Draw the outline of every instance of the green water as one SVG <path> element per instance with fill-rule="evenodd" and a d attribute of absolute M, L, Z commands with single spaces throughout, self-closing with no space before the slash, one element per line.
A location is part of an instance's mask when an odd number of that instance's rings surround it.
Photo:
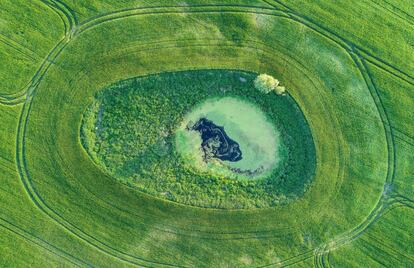
<path fill-rule="evenodd" d="M 231 97 L 225 97 L 223 98 L 213 98 L 207 100 L 187 114 L 180 127 L 178 132 L 187 131 L 185 128 L 191 122 L 195 122 L 202 118 L 206 118 L 214 122 L 216 125 L 223 126 L 226 132 L 231 138 L 239 143 L 243 156 L 242 160 L 236 162 L 222 161 L 216 165 L 208 165 L 200 163 L 202 160 L 196 155 L 190 157 L 196 167 L 203 169 L 212 168 L 220 174 L 227 175 L 231 174 L 230 169 L 240 169 L 242 173 L 238 174 L 234 172 L 234 176 L 245 178 L 263 177 L 269 174 L 277 165 L 280 161 L 280 146 L 282 146 L 280 138 L 280 134 L 274 126 L 273 126 L 259 107 L 248 101 L 239 98 Z M 179 140 L 177 149 L 185 155 L 192 154 L 200 154 L 199 146 L 200 142 L 196 137 L 198 133 L 189 133 L 186 135 L 178 135 Z M 258 171 L 253 176 L 244 175 L 243 171 Z M 189 146 L 184 143 L 192 144 Z"/>

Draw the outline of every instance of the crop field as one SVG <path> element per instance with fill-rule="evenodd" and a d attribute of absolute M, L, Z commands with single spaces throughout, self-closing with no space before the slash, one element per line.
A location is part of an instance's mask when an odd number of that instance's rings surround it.
<path fill-rule="evenodd" d="M 410 0 L 305 1 L 301 0 L 81 0 L 1 0 L 0 6 L 0 267 L 414 267 L 414 34 L 414 3 Z M 270 93 L 260 88 L 261 73 L 274 78 Z"/>

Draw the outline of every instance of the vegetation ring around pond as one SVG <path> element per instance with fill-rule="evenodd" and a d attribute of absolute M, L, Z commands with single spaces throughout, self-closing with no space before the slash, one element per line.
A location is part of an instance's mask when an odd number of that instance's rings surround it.
<path fill-rule="evenodd" d="M 240 208 L 269 207 L 286 203 L 301 197 L 313 178 L 315 170 L 315 151 L 310 129 L 300 109 L 292 97 L 261 93 L 253 85 L 257 74 L 248 72 L 225 70 L 199 70 L 195 71 L 164 73 L 121 81 L 97 93 L 95 100 L 85 112 L 80 134 L 83 145 L 96 164 L 114 178 L 139 190 L 168 200 L 195 206 L 215 208 Z"/>

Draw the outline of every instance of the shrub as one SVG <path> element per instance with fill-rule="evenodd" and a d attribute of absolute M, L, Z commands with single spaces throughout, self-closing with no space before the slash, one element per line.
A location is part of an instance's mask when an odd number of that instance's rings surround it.
<path fill-rule="evenodd" d="M 274 90 L 276 94 L 281 95 L 285 93 L 286 89 L 284 86 L 279 86 L 279 81 L 273 77 L 269 75 L 265 74 L 261 74 L 255 79 L 254 83 L 255 87 L 261 92 L 266 94 Z"/>
<path fill-rule="evenodd" d="M 269 75 L 265 74 L 261 74 L 255 79 L 254 83 L 255 87 L 261 92 L 266 94 L 273 90 L 275 90 L 278 85 L 279 85 L 279 81 L 273 77 Z"/>
<path fill-rule="evenodd" d="M 286 92 L 286 88 L 283 86 L 277 86 L 275 89 L 276 94 L 281 95 L 285 93 Z"/>

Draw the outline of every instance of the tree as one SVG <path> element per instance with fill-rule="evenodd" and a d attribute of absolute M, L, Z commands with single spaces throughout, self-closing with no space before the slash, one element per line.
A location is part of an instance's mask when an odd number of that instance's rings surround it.
<path fill-rule="evenodd" d="M 266 94 L 272 91 L 276 91 L 276 94 L 281 95 L 285 93 L 286 89 L 285 87 L 281 86 L 279 86 L 279 81 L 273 77 L 269 75 L 265 74 L 261 74 L 255 79 L 254 83 L 255 87 L 261 92 Z"/>
<path fill-rule="evenodd" d="M 261 74 L 255 79 L 254 84 L 257 89 L 263 93 L 267 94 L 273 90 L 275 90 L 278 85 L 279 85 L 279 81 L 273 77 L 269 75 L 265 74 Z"/>

